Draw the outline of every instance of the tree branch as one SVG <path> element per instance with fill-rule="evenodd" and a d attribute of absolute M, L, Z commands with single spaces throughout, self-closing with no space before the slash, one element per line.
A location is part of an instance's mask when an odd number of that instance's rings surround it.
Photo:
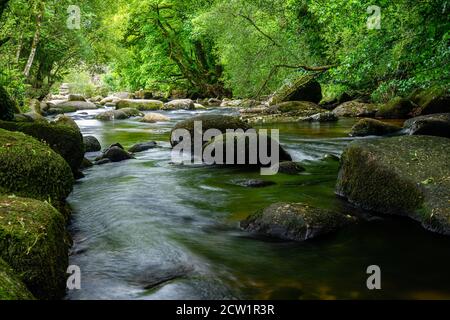
<path fill-rule="evenodd" d="M 275 65 L 271 70 L 268 77 L 267 78 L 262 86 L 259 90 L 256 96 L 259 99 L 263 91 L 267 86 L 267 85 L 272 78 L 280 68 L 298 69 L 302 69 L 306 71 L 315 72 L 323 72 L 328 71 L 328 70 L 338 66 L 339 65 L 335 65 L 317 66 L 318 67 L 303 65 L 299 65 L 295 66 L 291 65 L 286 65 L 282 64 L 280 65 Z"/>

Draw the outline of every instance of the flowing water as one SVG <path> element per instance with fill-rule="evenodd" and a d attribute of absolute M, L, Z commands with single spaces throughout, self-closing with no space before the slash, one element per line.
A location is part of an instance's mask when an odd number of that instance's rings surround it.
<path fill-rule="evenodd" d="M 222 109 L 198 112 L 180 111 L 163 113 L 172 118 L 169 123 L 145 124 L 132 120 L 105 122 L 93 120 L 95 112 L 73 114 L 84 135 L 96 135 L 103 147 L 119 142 L 127 148 L 138 142 L 157 141 L 160 147 L 138 154 L 135 160 L 98 166 L 85 170 L 86 177 L 78 182 L 69 200 L 74 212 L 70 230 L 74 239 L 70 263 L 82 269 L 82 289 L 69 292 L 67 299 L 359 299 L 450 298 L 449 273 L 450 268 L 449 239 L 425 231 L 417 224 L 407 219 L 388 217 L 372 217 L 366 213 L 355 211 L 333 194 L 339 164 L 332 160 L 320 160 L 327 154 L 339 155 L 350 141 L 347 134 L 355 120 L 349 119 L 330 124 L 315 124 L 305 123 L 271 126 L 280 129 L 282 143 L 295 160 L 303 163 L 307 171 L 295 176 L 280 175 L 262 178 L 258 172 L 241 171 L 234 169 L 182 166 L 171 164 L 171 150 L 168 142 L 171 129 L 176 122 L 199 113 L 233 113 L 233 110 Z M 239 221 L 256 211 L 273 203 L 283 201 L 300 202 L 362 216 L 361 222 L 329 236 L 303 243 L 278 241 L 248 234 L 239 229 Z M 371 265 L 380 265 L 382 273 L 382 291 L 369 291 L 366 286 L 366 268 Z M 276 185 L 258 189 L 249 189 L 235 184 L 236 180 L 252 178 L 274 181 Z"/>

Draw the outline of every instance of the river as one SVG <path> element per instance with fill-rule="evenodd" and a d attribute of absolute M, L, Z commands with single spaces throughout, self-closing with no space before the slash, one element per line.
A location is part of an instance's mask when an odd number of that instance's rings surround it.
<path fill-rule="evenodd" d="M 170 131 L 177 121 L 202 113 L 233 114 L 233 109 L 215 109 L 204 111 L 184 111 L 162 112 L 172 119 L 168 123 L 146 124 L 133 120 L 102 122 L 92 119 L 98 111 L 73 114 L 84 135 L 95 135 L 104 147 L 117 142 L 127 147 L 139 142 L 157 141 L 160 147 L 136 155 L 135 160 L 92 167 L 85 171 L 86 177 L 77 183 L 69 200 L 74 212 L 70 227 L 74 241 L 69 264 L 79 266 L 82 274 L 82 289 L 68 292 L 67 299 L 360 299 L 450 298 L 448 275 L 450 268 L 449 239 L 423 230 L 418 224 L 407 219 L 394 217 L 374 217 L 367 213 L 354 210 L 333 194 L 339 165 L 335 160 L 321 160 L 327 154 L 339 155 L 350 141 L 347 134 L 355 120 L 351 119 L 325 124 L 300 123 L 271 126 L 280 129 L 280 141 L 296 161 L 302 162 L 307 171 L 295 176 L 281 175 L 261 178 L 258 172 L 247 172 L 234 169 L 182 166 L 171 164 Z M 273 202 L 303 202 L 363 217 L 359 223 L 328 236 L 303 243 L 278 241 L 248 234 L 239 229 L 239 221 Z M 368 291 L 366 268 L 371 265 L 379 265 L 382 272 L 382 290 Z M 277 183 L 266 188 L 252 189 L 237 185 L 236 180 L 251 178 L 265 179 Z M 97 154 L 87 154 L 92 160 Z"/>

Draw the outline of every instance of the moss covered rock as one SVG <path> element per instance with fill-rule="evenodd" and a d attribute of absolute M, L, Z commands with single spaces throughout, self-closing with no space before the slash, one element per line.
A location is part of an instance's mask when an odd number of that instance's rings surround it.
<path fill-rule="evenodd" d="M 79 127 L 75 121 L 71 117 L 64 115 L 58 115 L 53 122 L 54 124 L 59 125 L 67 126 L 72 128 L 81 134 L 81 131 Z"/>
<path fill-rule="evenodd" d="M 340 213 L 313 207 L 302 203 L 278 203 L 272 205 L 265 209 L 258 212 L 241 222 L 241 228 L 247 231 L 287 240 L 300 241 L 305 241 L 326 234 L 333 232 L 352 221 L 351 218 Z"/>
<path fill-rule="evenodd" d="M 189 131 L 193 140 L 194 132 L 194 126 L 195 122 L 202 122 L 202 127 L 203 133 L 210 129 L 216 129 L 223 133 L 224 133 L 229 129 L 235 130 L 240 129 L 246 130 L 250 129 L 249 125 L 241 120 L 237 117 L 230 116 L 216 115 L 201 115 L 180 122 L 176 124 L 172 131 L 172 133 L 176 130 L 180 129 L 184 129 Z M 180 142 L 171 135 L 171 141 L 172 147 L 176 145 Z"/>
<path fill-rule="evenodd" d="M 373 117 L 377 114 L 378 106 L 371 104 L 366 103 L 356 100 L 344 103 L 340 105 L 332 111 L 336 116 L 341 117 Z"/>
<path fill-rule="evenodd" d="M 195 110 L 195 104 L 193 100 L 189 99 L 177 99 L 175 100 L 169 101 L 168 103 L 164 104 L 163 110 Z"/>
<path fill-rule="evenodd" d="M 66 281 L 66 272 L 68 265 L 68 240 L 65 228 L 65 221 L 63 216 L 49 204 L 34 199 L 0 196 L 0 257 L 11 266 L 33 295 L 39 299 L 60 299 L 65 295 Z"/>
<path fill-rule="evenodd" d="M 15 104 L 12 100 L 7 92 L 2 85 L 1 87 L 0 85 L 0 120 L 3 120 L 10 121 L 14 119 L 15 108 L 16 110 Z"/>
<path fill-rule="evenodd" d="M 263 154 L 269 156 L 273 154 L 272 142 L 278 151 L 279 159 L 274 159 L 280 162 L 287 161 L 292 161 L 292 158 L 289 154 L 278 142 L 274 141 L 268 136 L 261 133 L 256 133 L 256 130 L 254 134 L 246 133 L 227 133 L 217 136 L 210 142 L 206 144 L 204 148 L 205 154 L 209 155 L 210 151 L 214 152 L 210 155 L 215 156 L 218 150 L 222 150 L 223 158 L 223 163 L 213 163 L 216 164 L 224 164 L 232 166 L 254 166 L 263 167 L 268 165 L 261 162 L 260 155 Z M 227 153 L 231 148 L 233 148 L 234 159 L 234 163 L 226 163 Z M 267 150 L 261 150 L 261 141 L 267 141 Z M 238 155 L 245 160 L 243 161 L 239 161 Z M 252 141 L 256 141 L 256 144 L 251 144 Z M 241 145 L 245 147 L 241 149 Z M 271 163 L 273 166 L 275 163 Z"/>
<path fill-rule="evenodd" d="M 139 121 L 143 122 L 148 123 L 167 122 L 170 121 L 170 118 L 161 114 L 155 113 L 148 113 Z"/>
<path fill-rule="evenodd" d="M 75 111 L 86 110 L 92 110 L 97 109 L 97 107 L 94 103 L 83 101 L 64 101 L 66 102 L 59 103 L 55 106 L 58 108 L 60 108 L 65 109 L 63 108 L 74 109 Z"/>
<path fill-rule="evenodd" d="M 276 105 L 283 102 L 290 101 L 308 101 L 318 103 L 322 100 L 322 91 L 321 86 L 313 76 L 302 76 L 295 80 L 283 86 L 273 94 L 269 101 L 269 105 Z"/>
<path fill-rule="evenodd" d="M 446 138 L 423 136 L 404 136 L 370 141 L 360 141 L 351 143 L 342 156 L 341 165 L 336 191 L 338 195 L 346 198 L 352 203 L 362 208 L 384 214 L 406 215 L 422 223 L 425 228 L 443 234 L 450 235 L 450 209 L 449 205 L 450 197 L 450 170 L 448 154 L 450 147 L 450 140 Z"/>
<path fill-rule="evenodd" d="M 409 118 L 414 109 L 416 105 L 408 99 L 397 97 L 392 100 L 386 104 L 379 106 L 378 112 L 376 114 L 376 118 L 391 119 L 404 119 Z"/>
<path fill-rule="evenodd" d="M 135 99 L 137 100 L 129 99 L 124 99 L 117 102 L 116 107 L 118 109 L 132 108 L 135 109 L 142 111 L 160 110 L 164 108 L 164 103 L 160 101 L 156 100 L 151 100 Z"/>
<path fill-rule="evenodd" d="M 9 265 L 0 258 L 0 301 L 11 300 L 33 300 L 35 299 L 23 283 Z"/>
<path fill-rule="evenodd" d="M 435 114 L 413 118 L 406 121 L 404 125 L 404 129 L 411 135 L 425 135 L 445 137 L 450 138 L 450 113 L 444 113 L 442 114 Z"/>
<path fill-rule="evenodd" d="M 0 128 L 11 131 L 22 132 L 48 144 L 52 149 L 63 157 L 69 165 L 73 173 L 77 172 L 84 157 L 84 146 L 82 137 L 79 131 L 69 126 L 64 126 L 40 122 L 29 123 L 7 122 L 0 121 Z"/>
<path fill-rule="evenodd" d="M 84 136 L 83 139 L 85 147 L 85 151 L 88 152 L 96 152 L 101 151 L 101 145 L 97 138 L 93 136 Z"/>
<path fill-rule="evenodd" d="M 415 93 L 411 99 L 416 103 L 419 107 L 413 111 L 413 116 L 428 115 L 438 113 L 450 113 L 450 89 L 436 86 L 428 89 L 419 91 Z"/>
<path fill-rule="evenodd" d="M 381 136 L 391 134 L 398 132 L 402 130 L 402 128 L 394 125 L 383 122 L 378 120 L 366 118 L 367 119 L 362 119 L 357 122 L 351 129 L 350 136 L 356 137 L 373 136 Z"/>
<path fill-rule="evenodd" d="M 56 153 L 47 146 L 33 138 L 22 133 L 12 132 L 0 129 L 0 194 L 5 193 L 29 197 L 45 201 L 50 201 L 56 205 L 64 201 L 70 193 L 74 182 L 72 173 L 68 165 L 61 156 Z"/>

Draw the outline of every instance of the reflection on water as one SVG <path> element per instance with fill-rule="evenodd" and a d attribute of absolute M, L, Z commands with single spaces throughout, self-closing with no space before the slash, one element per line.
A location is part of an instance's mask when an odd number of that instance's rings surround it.
<path fill-rule="evenodd" d="M 299 201 L 348 213 L 355 212 L 333 194 L 339 163 L 322 159 L 325 154 L 339 155 L 350 140 L 346 135 L 354 121 L 349 119 L 330 124 L 316 124 L 304 123 L 279 125 L 282 143 L 296 160 L 304 163 L 307 171 L 297 176 L 262 177 L 277 184 L 261 189 L 248 189 L 232 183 L 235 179 L 256 178 L 261 179 L 257 172 L 244 172 L 234 169 L 177 166 L 169 164 L 171 159 L 169 140 L 170 130 L 176 122 L 199 113 L 232 113 L 236 111 L 223 109 L 197 112 L 183 111 L 163 113 L 171 118 L 169 123 L 146 124 L 131 120 L 98 123 L 92 116 L 99 111 L 89 111 L 88 115 L 74 115 L 84 134 L 96 136 L 104 147 L 117 141 L 129 148 L 134 143 L 156 140 L 161 147 L 137 155 L 136 160 L 93 167 L 86 172 L 86 178 L 78 182 L 69 200 L 74 209 L 71 231 L 75 240 L 70 262 L 82 268 L 82 290 L 69 292 L 68 299 L 221 299 L 232 298 L 255 299 L 313 299 L 448 298 L 450 294 L 447 272 L 450 268 L 449 239 L 423 231 L 417 224 L 406 219 L 386 218 L 371 219 L 321 239 L 304 243 L 283 242 L 254 237 L 239 230 L 237 222 L 257 210 L 278 201 Z M 366 267 L 374 264 L 381 266 L 383 291 L 371 292 L 366 289 Z"/>

